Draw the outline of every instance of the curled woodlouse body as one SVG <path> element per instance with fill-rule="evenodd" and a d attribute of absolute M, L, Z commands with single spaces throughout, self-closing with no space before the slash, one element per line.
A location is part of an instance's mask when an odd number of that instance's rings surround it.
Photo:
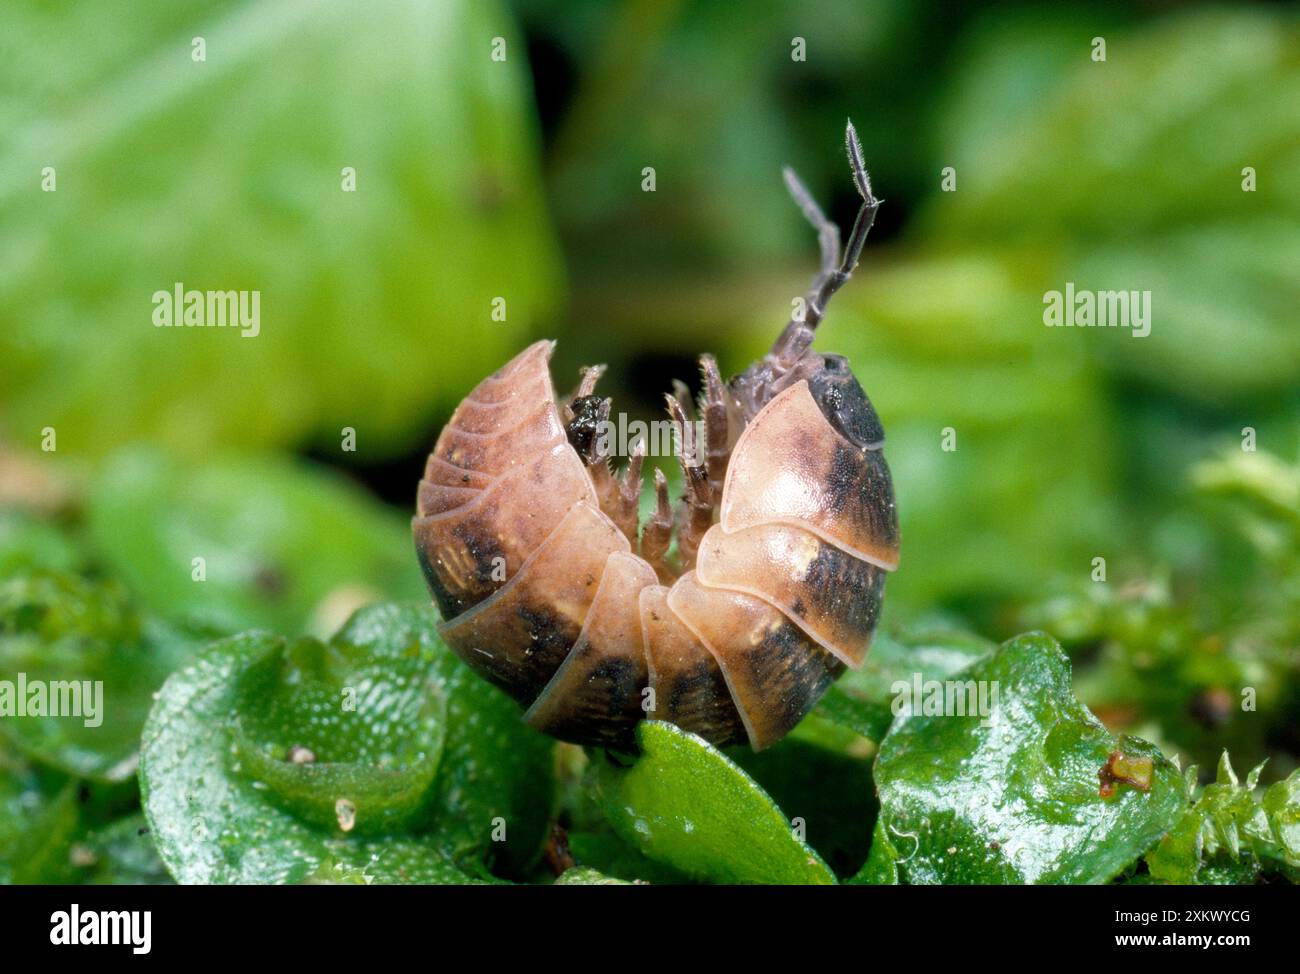
<path fill-rule="evenodd" d="M 725 383 L 706 354 L 698 413 L 706 434 L 705 450 L 680 453 L 685 495 L 674 512 L 662 473 L 656 474 L 656 509 L 643 526 L 638 519 L 642 456 L 634 451 L 622 476 L 614 474 L 598 433 L 611 404 L 593 393 L 601 368 L 587 368 L 573 397 L 557 401 L 548 366 L 554 342 L 536 342 L 478 385 L 456 410 L 427 461 L 413 525 L 419 561 L 444 618 L 442 636 L 473 669 L 519 701 L 530 724 L 558 739 L 628 750 L 636 722 L 647 717 L 674 722 L 720 746 L 747 741 L 758 750 L 778 740 L 799 722 L 846 667 L 862 663 L 880 611 L 885 575 L 898 565 L 898 527 L 880 420 L 844 357 L 813 352 L 812 337 L 829 299 L 853 271 L 877 207 L 851 124 L 846 145 L 863 203 L 843 254 L 838 234 L 791 171 L 785 173 L 791 192 L 820 235 L 823 266 L 803 303 L 806 311 L 788 324 L 766 357 Z M 692 416 L 681 394 L 668 396 L 670 417 L 682 425 Z"/>

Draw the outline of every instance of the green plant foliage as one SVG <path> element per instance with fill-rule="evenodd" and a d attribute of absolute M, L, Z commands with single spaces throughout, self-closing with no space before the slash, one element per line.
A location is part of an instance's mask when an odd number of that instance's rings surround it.
<path fill-rule="evenodd" d="M 8 751 L 0 740 L 0 884 L 71 882 L 73 878 L 69 855 L 79 824 L 75 783 L 62 776 L 43 774 L 27 762 Z"/>
<path fill-rule="evenodd" d="M 1118 876 L 1167 833 L 1187 806 L 1183 784 L 1175 768 L 1154 746 L 1134 738 L 1115 738 L 1071 695 L 1069 662 L 1054 640 L 1042 634 L 1026 634 L 1004 644 L 995 654 L 961 672 L 961 679 L 998 684 L 997 704 L 987 719 L 915 712 L 899 717 L 882 743 L 874 772 L 881 805 L 872 853 L 861 880 L 916 883 L 1101 883 Z M 1120 782 L 1110 797 L 1102 797 L 1098 774 L 1115 750 L 1130 758 L 1150 758 L 1154 771 L 1146 791 Z"/>
<path fill-rule="evenodd" d="M 194 651 L 193 639 L 155 621 L 142 619 L 116 584 L 90 582 L 74 576 L 37 572 L 0 581 L 0 671 L 9 685 L 0 690 L 0 703 L 12 692 L 0 722 L 0 734 L 33 759 L 67 773 L 110 783 L 134 779 L 140 732 L 156 691 L 170 672 Z"/>
<path fill-rule="evenodd" d="M 0 682 L 103 680 L 103 720 L 0 717 L 0 883 L 525 883 L 567 885 L 718 883 L 1296 883 L 1300 871 L 1300 464 L 1295 460 L 1300 148 L 1293 121 L 1300 85 L 1295 16 L 1267 6 L 1095 10 L 1085 5 L 961 7 L 932 0 L 810 0 L 795 7 L 653 0 L 171 0 L 124 18 L 106 5 L 10 0 L 0 13 Z M 786 738 L 763 752 L 716 748 L 668 724 L 643 723 L 634 759 L 552 741 L 529 730 L 516 703 L 478 678 L 441 642 L 411 546 L 409 510 L 391 511 L 313 455 L 391 495 L 416 487 L 422 443 L 477 381 L 535 338 L 559 338 L 554 381 L 566 393 L 580 361 L 609 363 L 599 391 L 635 419 L 661 418 L 660 392 L 706 350 L 731 374 L 764 355 L 816 266 L 815 236 L 781 189 L 780 166 L 792 164 L 846 237 L 856 202 L 839 142 L 846 114 L 855 121 L 882 208 L 860 267 L 829 308 L 814 347 L 847 355 L 886 427 L 904 551 L 872 650 Z M 1070 282 L 1078 289 L 1151 291 L 1152 332 L 1044 328 L 1044 295 Z M 258 336 L 227 328 L 154 326 L 154 293 L 195 289 L 259 293 Z M 998 686 L 990 716 L 944 716 L 927 692 Z M 552 216 L 562 234 L 573 295 L 564 308 Z M 1212 784 L 1195 777 L 1226 751 L 1251 772 L 1240 782 L 1225 753 Z M 675 496 L 684 488 L 672 458 L 655 457 Z"/>
<path fill-rule="evenodd" d="M 285 459 L 249 456 L 210 457 L 201 464 L 182 465 L 149 451 L 131 451 L 116 456 L 103 473 L 88 506 L 89 534 L 104 561 L 152 611 L 183 624 L 221 634 L 263 626 L 291 636 L 307 629 L 328 635 L 358 604 L 383 600 L 423 598 L 426 593 L 413 557 L 407 520 L 381 507 L 337 474 Z M 204 581 L 195 580 L 194 558 L 204 558 Z"/>
<path fill-rule="evenodd" d="M 941 627 L 919 627 L 903 632 L 878 631 L 861 667 L 846 672 L 826 693 L 814 713 L 871 741 L 880 742 L 890 727 L 900 689 L 912 687 L 914 681 L 945 680 L 995 650 L 996 644 L 959 630 Z"/>
<path fill-rule="evenodd" d="M 1296 200 L 1285 188 L 1300 177 L 1300 157 L 1291 138 L 1279 137 L 1278 124 L 1300 97 L 1300 63 L 1295 58 L 1294 31 L 1282 11 L 1242 8 L 1188 12 L 1130 32 L 1110 35 L 1106 63 L 1092 62 L 1076 33 L 1046 31 L 1019 12 L 987 23 L 985 35 L 971 37 L 939 126 L 948 161 L 963 179 L 959 191 L 931 197 L 925 228 L 945 243 L 1029 245 L 1038 253 L 1042 287 L 1149 288 L 1157 316 L 1145 340 L 1059 332 L 1062 344 L 1085 342 L 1115 370 L 1154 385 L 1167 395 L 1220 406 L 1291 389 L 1300 363 L 1300 339 L 1290 315 L 1300 296 L 1292 270 L 1300 256 Z M 1035 84 L 1024 83 L 1023 65 L 1040 64 Z M 1255 170 L 1256 188 L 1243 193 L 1244 167 Z"/>
<path fill-rule="evenodd" d="M 7 41 L 0 85 L 8 94 L 0 114 L 0 219 L 7 229 L 0 269 L 0 372 L 4 429 L 15 438 L 49 424 L 59 429 L 60 450 L 96 455 L 139 438 L 199 457 L 215 444 L 291 447 L 309 438 L 336 445 L 342 427 L 356 427 L 360 450 L 383 452 L 404 444 L 434 408 L 449 408 L 462 393 L 462 376 L 484 374 L 504 361 L 557 293 L 558 262 L 539 191 L 534 131 L 527 114 L 525 53 L 496 0 L 345 0 L 323 6 L 308 0 L 176 0 L 127 17 L 105 6 L 40 4 L 22 0 L 0 10 L 0 33 Z M 178 283 L 188 289 L 260 291 L 260 331 L 248 339 L 232 328 L 155 328 L 151 296 Z M 513 47 L 504 63 L 487 56 L 494 36 L 506 36 Z M 507 321 L 491 320 L 495 296 L 507 297 Z M 41 192 L 42 170 L 56 169 L 57 192 Z M 356 192 L 343 192 L 344 167 L 356 171 Z M 194 61 L 194 37 L 206 42 L 206 60 Z"/>
<path fill-rule="evenodd" d="M 1039 241 L 1060 239 L 1059 227 L 1068 226 L 1087 239 L 1238 216 L 1244 203 L 1257 212 L 1295 210 L 1297 200 L 1284 189 L 1299 160 L 1293 146 L 1275 136 L 1300 83 L 1292 27 L 1283 11 L 1243 8 L 1192 11 L 1109 36 L 1106 62 L 1092 61 L 1090 45 L 1071 29 L 1056 29 L 1028 11 L 994 13 L 969 38 L 940 123 L 956 169 L 980 173 L 946 201 L 941 228 L 955 237 L 1024 236 Z M 1240 173 L 1247 160 L 1284 180 L 1267 186 L 1262 180 L 1254 198 L 1240 198 Z M 1006 83 L 1027 61 L 1037 67 L 1034 89 Z M 1177 181 L 1164 178 L 1172 169 L 1180 172 Z M 1269 90 L 1259 88 L 1261 76 L 1269 78 Z"/>
<path fill-rule="evenodd" d="M 840 878 L 853 876 L 866 860 L 876 808 L 870 757 L 859 754 L 838 752 L 800 738 L 789 738 L 760 753 L 737 747 L 729 755 L 771 798 L 806 841 Z"/>
<path fill-rule="evenodd" d="M 700 738 L 664 722 L 644 721 L 638 725 L 637 738 L 642 754 L 627 768 L 609 762 L 595 765 L 595 785 L 607 816 L 616 833 L 652 860 L 667 863 L 683 874 L 703 881 L 727 883 L 835 883 L 834 875 L 818 854 L 793 833 L 791 823 L 760 786 L 727 758 Z"/>
<path fill-rule="evenodd" d="M 571 854 L 579 868 L 589 869 L 595 873 L 628 882 L 656 884 L 677 884 L 689 882 L 688 878 L 668 864 L 646 858 L 635 845 L 625 842 L 606 827 L 599 831 L 570 832 L 567 836 L 567 843 Z"/>
<path fill-rule="evenodd" d="M 512 703 L 474 677 L 437 639 L 433 610 L 384 605 L 360 611 L 329 643 L 252 633 L 214 643 L 167 681 L 146 727 L 141 759 L 142 802 L 163 861 L 180 882 L 460 882 L 492 880 L 491 870 L 522 869 L 536 855 L 549 818 L 552 790 L 549 742 L 523 726 Z"/>
<path fill-rule="evenodd" d="M 605 875 L 593 869 L 585 867 L 574 867 L 567 870 L 555 881 L 554 885 L 628 885 L 626 881 Z"/>
<path fill-rule="evenodd" d="M 1300 467 L 1267 452 L 1246 452 L 1235 445 L 1194 465 L 1189 476 L 1198 494 L 1207 498 L 1201 520 L 1223 525 L 1211 533 L 1216 564 L 1210 573 L 1183 580 L 1178 594 L 1167 571 L 1144 575 L 1112 570 L 1109 580 L 1052 585 L 1018 614 L 1022 625 L 1054 632 L 1074 655 L 1087 659 L 1074 678 L 1079 698 L 1113 726 L 1143 725 L 1158 729 L 1161 743 L 1206 766 L 1225 748 L 1251 764 L 1266 760 L 1277 738 L 1287 733 L 1300 675 L 1300 618 L 1295 609 L 1300 599 Z M 1227 547 L 1239 537 L 1248 543 L 1237 550 Z"/>
<path fill-rule="evenodd" d="M 61 572 L 75 572 L 83 566 L 84 555 L 67 535 L 56 526 L 17 509 L 0 507 L 0 579 L 37 569 L 45 569 Z"/>
<path fill-rule="evenodd" d="M 1152 879 L 1177 884 L 1232 882 L 1253 882 L 1262 875 L 1281 876 L 1292 882 L 1300 881 L 1300 770 L 1258 792 L 1258 781 L 1263 766 L 1256 766 L 1243 783 L 1239 782 L 1226 751 L 1221 755 L 1215 782 L 1206 786 L 1167 836 L 1144 858 Z M 1196 768 L 1190 766 L 1186 777 L 1189 798 L 1194 794 Z"/>
<path fill-rule="evenodd" d="M 145 818 L 139 812 L 117 819 L 108 826 L 93 831 L 74 846 L 73 863 L 79 867 L 78 881 L 96 885 L 165 885 L 173 883 L 154 847 Z"/>

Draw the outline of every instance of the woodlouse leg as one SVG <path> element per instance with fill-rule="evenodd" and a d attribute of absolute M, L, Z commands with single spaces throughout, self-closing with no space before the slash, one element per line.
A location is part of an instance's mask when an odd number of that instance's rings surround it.
<path fill-rule="evenodd" d="M 811 344 L 814 332 L 823 316 L 829 300 L 850 277 L 856 267 L 880 203 L 874 196 L 855 129 L 850 120 L 846 127 L 846 148 L 855 185 L 862 201 L 847 243 L 841 256 L 838 228 L 828 220 L 791 168 L 784 171 L 787 187 L 805 216 L 818 232 L 823 263 L 806 297 L 804 320 L 792 319 L 774 344 L 770 354 L 780 366 L 788 368 L 801 357 Z"/>
<path fill-rule="evenodd" d="M 654 569 L 661 580 L 666 584 L 670 584 L 676 575 L 667 564 L 665 559 L 670 544 L 674 521 L 668 491 L 667 482 L 662 470 L 656 468 L 654 476 L 656 500 L 656 508 L 647 523 L 641 535 L 640 548 L 641 555 Z"/>
<path fill-rule="evenodd" d="M 666 397 L 671 418 L 682 431 L 677 443 L 678 451 L 677 459 L 682 470 L 685 488 L 680 509 L 680 528 L 678 537 L 679 567 L 681 572 L 689 571 L 694 565 L 700 541 L 712 523 L 713 507 L 708 474 L 704 463 L 692 462 L 686 454 L 697 449 L 689 446 L 689 434 L 688 420 L 683 406 L 675 396 L 670 395 Z"/>
<path fill-rule="evenodd" d="M 704 417 L 708 475 L 712 505 L 716 508 L 720 503 L 723 483 L 733 444 L 730 438 L 730 425 L 728 417 L 728 396 L 715 359 L 707 354 L 700 357 L 704 389 L 700 409 Z"/>
<path fill-rule="evenodd" d="M 642 470 L 647 447 L 643 439 L 638 439 L 632 448 L 627 467 L 618 483 L 617 498 L 611 498 L 612 506 L 617 509 L 606 511 L 627 537 L 635 549 L 637 542 L 639 523 L 639 503 L 642 484 Z"/>

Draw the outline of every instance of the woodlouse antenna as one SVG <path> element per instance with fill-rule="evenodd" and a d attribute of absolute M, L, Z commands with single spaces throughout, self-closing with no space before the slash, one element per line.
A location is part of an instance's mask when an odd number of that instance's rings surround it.
<path fill-rule="evenodd" d="M 791 195 L 805 217 L 817 232 L 821 253 L 821 267 L 806 295 L 803 318 L 793 317 L 772 347 L 771 354 L 779 364 L 787 367 L 799 359 L 812 343 L 814 333 L 824 315 L 829 300 L 851 276 L 858 264 L 862 250 L 880 204 L 873 193 L 856 130 L 850 120 L 846 124 L 845 143 L 854 183 L 862 200 L 846 246 L 841 254 L 839 228 L 828 219 L 791 168 L 785 167 L 784 178 Z"/>

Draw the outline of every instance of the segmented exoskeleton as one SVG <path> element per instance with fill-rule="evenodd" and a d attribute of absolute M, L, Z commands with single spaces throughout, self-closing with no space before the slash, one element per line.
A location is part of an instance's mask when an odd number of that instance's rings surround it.
<path fill-rule="evenodd" d="M 670 721 L 720 746 L 747 741 L 757 750 L 770 745 L 794 727 L 846 667 L 861 664 L 880 611 L 885 575 L 898 564 L 898 532 L 892 484 L 882 450 L 884 434 L 876 412 L 843 357 L 812 352 L 813 335 L 829 300 L 854 270 L 877 208 L 851 122 L 845 135 L 853 175 L 862 203 L 847 246 L 791 170 L 785 170 L 786 185 L 818 233 L 823 264 L 803 304 L 764 358 L 724 384 L 713 357 L 702 356 L 703 393 L 698 404 L 708 447 L 699 458 L 680 452 L 685 492 L 674 513 L 662 472 L 655 471 L 656 510 L 643 526 L 637 523 L 643 455 L 635 451 L 622 477 L 613 474 L 597 433 L 611 403 L 593 394 L 601 367 L 587 368 L 573 397 L 557 403 L 548 367 L 554 342 L 535 342 L 475 388 L 452 415 L 427 462 L 413 526 L 419 560 L 443 615 L 442 636 L 473 669 L 519 701 L 529 723 L 558 739 L 629 750 L 635 723 L 645 717 Z M 684 428 L 690 417 L 689 395 L 668 395 L 669 415 Z"/>

